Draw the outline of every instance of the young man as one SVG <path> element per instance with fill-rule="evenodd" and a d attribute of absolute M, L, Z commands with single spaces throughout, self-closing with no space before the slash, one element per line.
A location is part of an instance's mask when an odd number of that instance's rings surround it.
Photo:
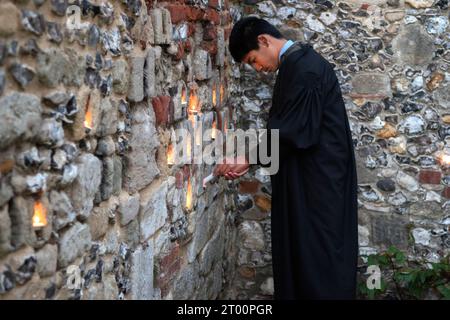
<path fill-rule="evenodd" d="M 356 292 L 356 275 L 358 248 L 357 217 L 357 180 L 353 146 L 346 111 L 338 81 L 332 66 L 307 43 L 287 41 L 276 28 L 266 21 L 255 17 L 248 17 L 240 20 L 234 26 L 229 39 L 229 49 L 235 61 L 249 64 L 258 72 L 278 72 L 274 88 L 267 129 L 279 129 L 279 171 L 271 176 L 272 190 L 272 249 L 275 299 L 354 299 Z M 241 161 L 236 164 L 221 164 L 216 166 L 215 173 L 229 179 L 235 179 L 248 171 L 248 161 Z"/>

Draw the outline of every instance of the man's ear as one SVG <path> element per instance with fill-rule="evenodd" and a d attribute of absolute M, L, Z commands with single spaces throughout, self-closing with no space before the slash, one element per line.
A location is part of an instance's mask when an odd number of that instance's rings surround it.
<path fill-rule="evenodd" d="M 257 40 L 258 38 L 258 43 L 261 48 L 261 46 L 268 47 L 269 45 L 269 40 L 267 36 L 268 35 L 263 34 L 259 34 L 261 35 L 258 35 Z"/>

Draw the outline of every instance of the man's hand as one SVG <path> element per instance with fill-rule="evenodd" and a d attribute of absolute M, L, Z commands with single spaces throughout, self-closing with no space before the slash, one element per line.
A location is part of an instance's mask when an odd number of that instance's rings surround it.
<path fill-rule="evenodd" d="M 223 163 L 216 165 L 214 172 L 214 176 L 224 176 L 228 180 L 235 179 L 243 175 L 248 172 L 249 168 L 249 164 L 245 157 L 238 157 L 234 158 L 225 158 Z"/>

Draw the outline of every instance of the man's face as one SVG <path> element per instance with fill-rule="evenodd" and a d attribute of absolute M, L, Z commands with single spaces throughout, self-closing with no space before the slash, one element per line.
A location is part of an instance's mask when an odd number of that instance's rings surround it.
<path fill-rule="evenodd" d="M 275 72 L 278 68 L 278 52 L 268 38 L 264 36 L 259 36 L 258 39 L 259 49 L 249 51 L 242 60 L 245 63 L 251 66 L 258 72 Z"/>

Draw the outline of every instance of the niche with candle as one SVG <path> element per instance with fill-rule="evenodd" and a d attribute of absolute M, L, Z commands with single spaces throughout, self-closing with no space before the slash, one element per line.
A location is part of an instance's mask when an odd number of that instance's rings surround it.
<path fill-rule="evenodd" d="M 42 195 L 41 197 L 34 199 L 32 216 L 31 220 L 31 224 L 33 232 L 31 233 L 33 245 L 35 247 L 40 247 L 44 245 L 50 238 L 52 229 L 52 219 L 50 205 L 48 200 L 46 196 Z"/>
<path fill-rule="evenodd" d="M 76 141 L 83 139 L 88 135 L 94 135 L 96 132 L 96 125 L 98 124 L 100 116 L 100 102 L 101 100 L 100 93 L 92 91 L 87 93 L 81 93 L 77 98 L 81 107 L 79 112 L 75 116 L 74 121 L 71 127 L 70 134 L 71 132 L 71 138 Z"/>
<path fill-rule="evenodd" d="M 84 122 L 84 126 L 88 132 L 92 130 L 93 126 L 93 123 L 92 106 L 88 103 L 86 107 L 85 114 Z"/>
<path fill-rule="evenodd" d="M 33 211 L 32 224 L 33 228 L 37 228 L 36 229 L 45 227 L 48 223 L 47 218 L 47 209 L 44 205 L 42 201 L 38 199 L 34 201 L 34 207 Z"/>
<path fill-rule="evenodd" d="M 175 164 L 175 157 L 174 144 L 171 142 L 170 142 L 167 148 L 167 163 L 170 167 L 171 166 Z"/>
<path fill-rule="evenodd" d="M 192 195 L 193 197 L 192 190 L 192 186 L 191 177 L 189 177 L 187 182 L 186 191 L 186 199 L 184 205 L 185 210 L 187 211 L 191 211 L 193 206 L 193 202 Z"/>
<path fill-rule="evenodd" d="M 450 151 L 444 151 L 444 150 L 436 153 L 436 158 L 439 164 L 443 167 L 449 168 L 450 166 Z"/>
<path fill-rule="evenodd" d="M 200 112 L 201 111 L 201 107 L 200 103 L 199 98 L 195 89 L 191 89 L 189 94 L 188 111 L 189 114 L 196 114 Z"/>
<path fill-rule="evenodd" d="M 84 107 L 84 113 L 83 125 L 85 129 L 86 134 L 91 135 L 95 135 L 97 126 L 100 120 L 101 98 L 98 92 L 91 92 L 88 97 L 88 99 Z"/>

